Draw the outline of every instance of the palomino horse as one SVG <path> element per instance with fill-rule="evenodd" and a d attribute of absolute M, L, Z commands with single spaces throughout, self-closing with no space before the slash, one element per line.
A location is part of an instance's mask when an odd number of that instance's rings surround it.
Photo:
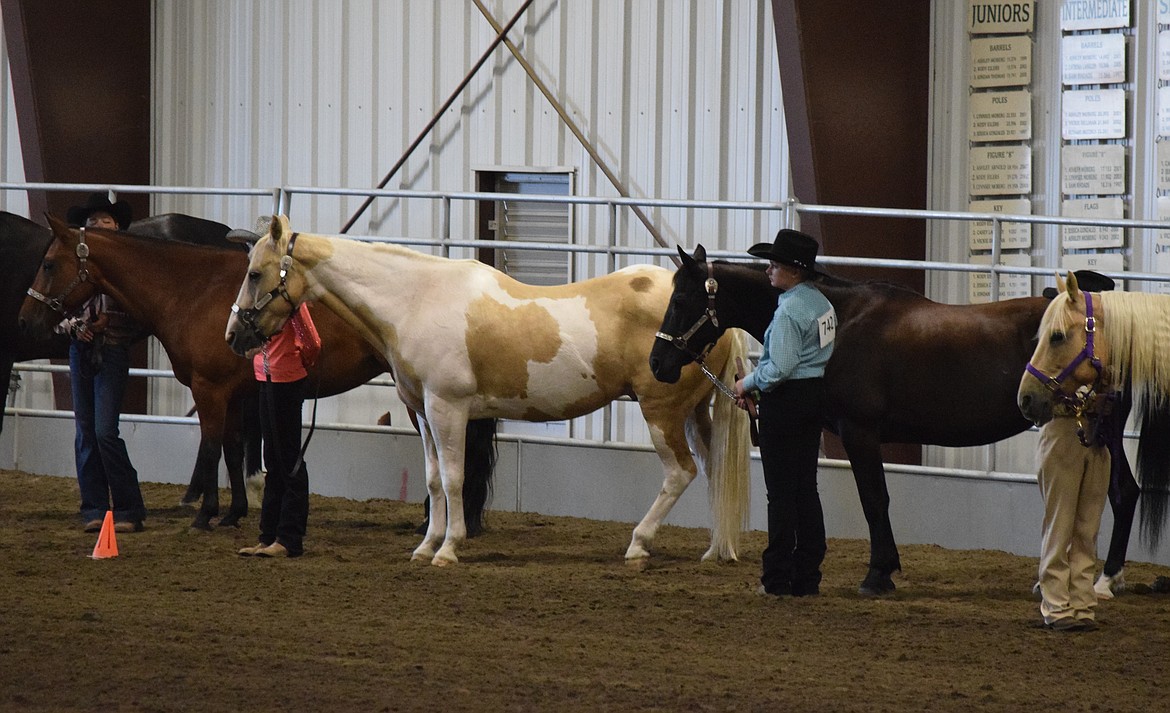
<path fill-rule="evenodd" d="M 1110 385 L 1128 385 L 1141 429 L 1138 458 L 1142 487 L 1141 530 L 1151 547 L 1158 545 L 1167 509 L 1167 485 L 1170 480 L 1170 351 L 1170 296 L 1136 292 L 1091 293 L 1080 290 L 1075 275 L 1070 273 L 1066 282 L 1057 275 L 1058 293 L 1044 314 L 1039 327 L 1037 346 L 1018 385 L 1018 405 L 1023 415 L 1039 426 L 1051 420 L 1057 400 L 1075 404 L 1082 387 L 1098 393 Z"/>
<path fill-rule="evenodd" d="M 642 561 L 659 524 L 698 472 L 687 443 L 705 463 L 710 483 L 715 488 L 711 547 L 703 557 L 735 558 L 735 544 L 746 515 L 746 451 L 742 438 L 730 433 L 709 448 L 712 425 L 708 402 L 713 388 L 697 369 L 688 369 L 677 386 L 658 384 L 647 368 L 648 351 L 670 293 L 670 272 L 654 266 L 630 267 L 606 276 L 567 285 L 540 287 L 523 284 L 478 261 L 442 259 L 400 247 L 291 232 L 285 216 L 274 216 L 269 233 L 255 245 L 225 337 L 238 354 L 255 347 L 279 330 L 295 305 L 307 299 L 329 306 L 376 346 L 394 369 L 400 398 L 420 415 L 431 506 L 428 531 L 411 558 L 443 565 L 457 562 L 456 549 L 465 536 L 460 499 L 464 426 L 468 418 L 509 418 L 533 421 L 561 420 L 587 414 L 626 393 L 637 398 L 665 472 L 662 490 L 635 530 L 625 558 Z M 747 427 L 727 399 L 718 399 L 714 426 Z M 716 369 L 730 366 L 740 340 L 722 340 L 710 355 Z"/>
<path fill-rule="evenodd" d="M 902 568 L 888 513 L 889 499 L 879 445 L 890 442 L 959 446 L 983 445 L 1015 435 L 1030 426 L 1015 404 L 1018 381 L 1033 347 L 1036 328 L 1048 302 L 1045 298 L 1024 298 L 983 305 L 963 306 L 936 303 L 908 289 L 886 283 L 856 283 L 826 276 L 815 284 L 835 307 L 839 322 L 834 354 L 827 368 L 829 429 L 840 436 L 852 467 L 861 503 L 870 530 L 871 560 L 860 593 L 875 596 L 895 589 L 890 574 Z M 683 262 L 674 279 L 674 293 L 660 332 L 677 338 L 659 341 L 651 352 L 651 369 L 658 378 L 672 382 L 681 368 L 730 326 L 744 329 L 760 341 L 774 313 L 777 294 L 759 265 L 708 261 L 701 245 L 692 256 L 679 249 Z M 1116 522 L 1109 557 L 1099 591 L 1120 580 L 1139 490 L 1125 463 L 1120 504 L 1115 503 Z M 707 287 L 707 279 L 715 279 L 714 290 Z M 684 344 L 677 337 L 690 333 Z"/>
<path fill-rule="evenodd" d="M 247 271 L 248 255 L 235 243 L 228 249 L 157 240 L 105 229 L 73 230 L 57 219 L 49 218 L 54 238 L 41 261 L 32 290 L 60 304 L 57 312 L 41 300 L 27 297 L 20 312 L 21 327 L 30 335 L 48 335 L 64 313 L 75 309 L 97 291 L 113 296 L 132 317 L 158 338 L 170 358 L 176 379 L 191 389 L 200 421 L 201 440 L 187 499 L 204 498 L 192 526 L 210 530 L 212 518 L 219 515 L 218 464 L 222 448 L 231 486 L 232 500 L 228 514 L 219 520 L 220 526 L 235 526 L 247 512 L 247 498 L 241 466 L 241 410 L 245 401 L 255 401 L 258 389 L 250 361 L 239 358 L 222 341 L 224 317 L 233 301 L 240 275 Z M 313 313 L 323 343 L 319 364 L 310 371 L 310 391 L 326 397 L 358 386 L 386 370 L 386 362 L 332 312 L 322 308 Z M 487 421 L 470 424 L 468 515 L 477 529 L 490 484 L 495 424 Z"/>

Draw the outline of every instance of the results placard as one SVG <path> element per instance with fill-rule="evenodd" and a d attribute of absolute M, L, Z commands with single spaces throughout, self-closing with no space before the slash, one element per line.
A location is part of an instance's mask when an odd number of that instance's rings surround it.
<path fill-rule="evenodd" d="M 982 200 L 969 201 L 969 211 L 991 213 L 1003 215 L 1031 215 L 1032 211 L 1031 201 L 1025 197 L 1020 199 Z M 1032 247 L 1032 223 L 1004 222 L 1001 229 L 1001 249 L 1028 249 Z M 969 223 L 969 250 L 991 250 L 993 234 L 991 222 L 978 221 Z"/>
<path fill-rule="evenodd" d="M 1027 140 L 1031 138 L 1031 92 L 1026 90 L 991 92 L 974 94 L 970 96 L 969 141 L 1004 141 Z"/>
<path fill-rule="evenodd" d="M 1157 190 L 1164 191 L 1170 191 L 1170 141 L 1163 140 L 1156 143 L 1156 168 Z"/>
<path fill-rule="evenodd" d="M 1109 272 L 1116 273 L 1124 271 L 1124 256 L 1118 253 L 1106 253 L 1102 254 L 1072 254 L 1064 255 L 1061 262 L 1062 272 L 1066 273 L 1070 271 L 1085 269 L 1101 272 Z"/>
<path fill-rule="evenodd" d="M 1061 230 L 1063 250 L 1120 247 L 1124 246 L 1124 231 L 1123 227 L 1100 226 L 1063 225 Z M 1104 220 L 1105 219 L 1124 219 L 1124 206 L 1123 199 L 1119 197 L 1103 197 L 1087 199 L 1067 199 L 1062 201 L 1061 216 Z"/>
<path fill-rule="evenodd" d="M 1063 91 L 1062 96 L 1062 137 L 1066 140 L 1124 138 L 1126 125 L 1125 99 L 1125 89 L 1105 89 L 1103 90 L 1089 90 Z"/>
<path fill-rule="evenodd" d="M 1008 299 L 1031 296 L 1031 276 L 1016 274 L 1000 274 L 999 279 L 999 299 Z M 969 302 L 974 304 L 991 302 L 991 273 L 969 273 Z M 1024 254 L 1001 255 L 1000 264 L 1017 267 L 1031 267 L 1031 256 Z M 991 265 L 991 260 L 989 255 L 971 256 L 970 264 Z"/>
<path fill-rule="evenodd" d="M 1031 152 L 1028 146 L 980 146 L 971 148 L 969 152 L 969 182 L 971 195 L 1007 195 L 1031 193 Z"/>
<path fill-rule="evenodd" d="M 977 38 L 970 40 L 971 60 L 969 83 L 973 88 L 1005 87 L 1026 85 L 1030 83 L 1032 48 L 1031 38 L 1027 36 Z"/>
<path fill-rule="evenodd" d="M 1125 147 L 1118 145 L 1106 145 L 1066 145 L 1061 148 L 1061 169 L 1062 191 L 1065 195 L 1087 194 L 1102 195 L 1117 195 L 1125 193 Z"/>
<path fill-rule="evenodd" d="M 1061 68 L 1062 82 L 1066 85 L 1122 83 L 1126 79 L 1126 67 L 1125 36 L 1119 33 L 1077 35 L 1062 37 Z"/>

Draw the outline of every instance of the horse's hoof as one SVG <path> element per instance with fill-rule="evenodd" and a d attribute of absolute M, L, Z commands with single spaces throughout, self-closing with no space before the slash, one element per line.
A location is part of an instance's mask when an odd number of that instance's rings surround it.
<path fill-rule="evenodd" d="M 631 544 L 624 556 L 625 560 L 629 563 L 636 560 L 645 560 L 650 557 L 650 553 L 646 548 L 639 544 Z"/>
<path fill-rule="evenodd" d="M 454 555 L 446 556 L 436 555 L 431 562 L 432 565 L 438 567 L 444 567 L 456 564 L 459 562 Z"/>
<path fill-rule="evenodd" d="M 1121 592 L 1125 587 L 1124 580 L 1120 577 L 1112 577 L 1102 574 L 1097 580 L 1094 585 L 1094 590 L 1098 600 L 1105 601 L 1111 600 L 1115 598 L 1115 592 Z"/>
<path fill-rule="evenodd" d="M 871 569 L 861 584 L 858 591 L 859 595 L 866 597 L 879 597 L 893 592 L 896 588 L 889 574 L 883 573 L 875 569 Z"/>
<path fill-rule="evenodd" d="M 230 515 L 223 518 L 218 522 L 217 526 L 221 528 L 228 527 L 232 527 L 238 529 L 241 527 L 240 520 L 240 516 L 236 515 Z"/>
<path fill-rule="evenodd" d="M 732 550 L 726 551 L 721 551 L 712 547 L 701 557 L 701 561 L 706 562 L 713 561 L 719 563 L 733 563 L 738 562 L 737 553 Z"/>
<path fill-rule="evenodd" d="M 191 530 L 206 532 L 211 532 L 213 528 L 208 520 L 202 521 L 195 519 L 190 526 Z"/>

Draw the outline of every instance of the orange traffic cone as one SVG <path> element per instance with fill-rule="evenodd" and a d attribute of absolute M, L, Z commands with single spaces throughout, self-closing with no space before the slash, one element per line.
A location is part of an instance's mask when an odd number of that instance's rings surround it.
<path fill-rule="evenodd" d="M 99 536 L 91 557 L 94 559 L 113 558 L 119 556 L 114 526 L 113 512 L 107 509 Z"/>

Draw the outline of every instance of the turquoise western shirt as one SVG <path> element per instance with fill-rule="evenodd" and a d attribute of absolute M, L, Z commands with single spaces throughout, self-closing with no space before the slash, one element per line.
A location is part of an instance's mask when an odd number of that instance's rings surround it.
<path fill-rule="evenodd" d="M 832 353 L 836 326 L 836 315 L 833 307 L 826 297 L 809 282 L 802 282 L 779 296 L 774 316 L 764 335 L 762 356 L 756 369 L 744 379 L 745 391 L 770 391 L 785 380 L 823 377 L 826 365 Z"/>

